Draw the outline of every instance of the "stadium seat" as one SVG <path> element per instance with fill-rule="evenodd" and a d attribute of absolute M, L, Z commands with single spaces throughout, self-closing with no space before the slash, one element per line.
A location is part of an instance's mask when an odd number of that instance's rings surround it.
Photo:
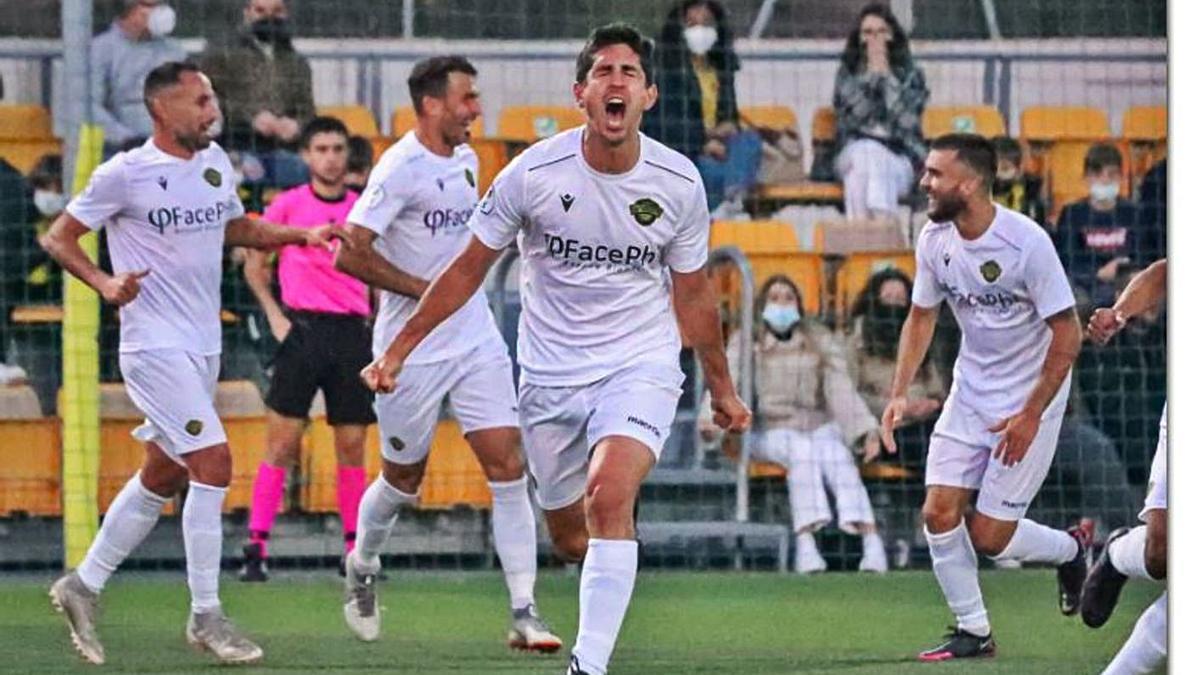
<path fill-rule="evenodd" d="M 417 117 L 415 110 L 412 106 L 400 106 L 395 109 L 391 118 L 391 136 L 398 139 L 416 126 Z M 473 140 L 483 138 L 485 134 L 483 116 L 478 116 L 470 127 L 470 133 Z"/>
<path fill-rule="evenodd" d="M 23 174 L 28 174 L 42 157 L 48 154 L 62 154 L 62 143 L 54 137 L 51 114 L 46 108 L 36 105 L 20 104 L 16 105 L 0 105 L 0 156 Z"/>
<path fill-rule="evenodd" d="M 805 180 L 797 183 L 762 185 L 757 187 L 751 198 L 759 204 L 758 211 L 771 212 L 786 204 L 818 204 L 841 205 L 844 199 L 842 186 L 836 182 Z M 798 121 L 795 113 L 789 106 L 753 106 L 740 109 L 742 118 L 755 125 L 775 129 L 798 128 Z M 814 115 L 811 132 L 814 156 L 833 153 L 836 134 L 836 118 L 832 108 L 824 107 L 818 109 Z"/>
<path fill-rule="evenodd" d="M 710 237 L 710 248 L 715 249 L 722 246 L 737 246 L 747 257 L 751 265 L 756 295 L 764 281 L 774 274 L 785 274 L 795 282 L 803 295 L 804 311 L 809 315 L 819 314 L 822 306 L 822 282 L 824 271 L 823 261 L 820 255 L 800 250 L 795 230 L 791 224 L 778 221 L 715 221 L 712 226 Z M 735 273 L 731 273 L 720 282 L 718 287 L 734 301 L 738 298 Z"/>
<path fill-rule="evenodd" d="M 501 111 L 497 136 L 504 139 L 531 142 L 552 136 L 562 131 L 581 125 L 585 119 L 582 112 L 573 106 L 509 106 Z"/>
<path fill-rule="evenodd" d="M 1006 134 L 1006 125 L 997 107 L 986 105 L 980 106 L 951 106 L 926 108 L 922 118 L 922 129 L 925 137 L 931 139 L 951 132 L 974 133 L 990 138 Z"/>
<path fill-rule="evenodd" d="M 372 138 L 380 136 L 379 128 L 374 116 L 366 107 L 358 105 L 340 105 L 338 106 L 322 106 L 317 109 L 317 115 L 333 117 L 342 121 L 346 126 L 352 135 L 357 135 Z"/>
<path fill-rule="evenodd" d="M 0 385 L 0 420 L 24 420 L 39 419 L 43 417 L 42 409 L 36 393 L 33 388 L 26 384 L 18 385 Z"/>
<path fill-rule="evenodd" d="M 1154 164 L 1166 157 L 1167 147 L 1168 115 L 1166 106 L 1142 106 L 1129 108 L 1124 115 L 1122 126 L 1122 140 L 1129 150 L 1129 166 L 1132 183 L 1137 183 Z"/>
<path fill-rule="evenodd" d="M 1048 143 L 1060 141 L 1091 141 L 1110 138 L 1109 120 L 1103 110 L 1091 107 L 1080 107 L 1031 106 L 1023 110 L 1020 117 L 1021 126 L 1020 136 L 1027 141 Z"/>
<path fill-rule="evenodd" d="M 475 150 L 479 163 L 479 173 L 477 185 L 480 195 L 484 194 L 500 171 L 504 168 L 513 156 L 527 145 L 523 142 L 506 141 L 501 139 L 477 138 L 472 138 L 470 145 Z"/>
<path fill-rule="evenodd" d="M 57 418 L 39 416 L 31 418 L 8 418 L 0 421 L 0 518 L 20 513 L 32 516 L 61 516 L 61 424 Z M 7 406 L 10 402 L 7 395 L 0 399 L 0 405 Z M 17 394 L 24 399 L 26 394 Z"/>
<path fill-rule="evenodd" d="M 1045 162 L 1045 170 L 1050 203 L 1049 217 L 1052 222 L 1056 221 L 1063 206 L 1088 196 L 1088 189 L 1084 177 L 1084 159 L 1092 143 L 1084 142 L 1060 142 L 1053 145 L 1047 152 Z M 1130 193 L 1129 175 L 1131 162 L 1129 145 L 1122 143 L 1114 143 L 1123 156 L 1123 174 L 1120 193 L 1122 197 L 1128 197 Z"/>
<path fill-rule="evenodd" d="M 882 269 L 896 268 L 902 271 L 912 279 L 915 275 L 915 257 L 912 251 L 882 251 L 880 252 L 860 252 L 848 254 L 838 269 L 835 277 L 836 289 L 836 307 L 839 317 L 845 318 L 858 295 L 866 286 L 871 276 Z"/>
<path fill-rule="evenodd" d="M 837 120 L 835 110 L 831 107 L 825 106 L 817 109 L 814 114 L 811 131 L 811 139 L 814 144 L 821 143 L 833 144 L 836 140 L 837 128 Z"/>
<path fill-rule="evenodd" d="M 798 119 L 796 114 L 790 106 L 782 105 L 765 105 L 761 106 L 746 106 L 739 109 L 740 116 L 743 122 L 753 126 L 777 130 L 798 129 Z"/>

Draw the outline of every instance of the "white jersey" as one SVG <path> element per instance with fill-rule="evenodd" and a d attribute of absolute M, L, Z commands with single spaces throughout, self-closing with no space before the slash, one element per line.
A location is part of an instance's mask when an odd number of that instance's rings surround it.
<path fill-rule="evenodd" d="M 954 392 L 968 407 L 999 416 L 1015 414 L 1026 402 L 1042 372 L 1052 333 L 1044 320 L 1075 305 L 1072 289 L 1049 236 L 1038 224 L 1023 215 L 997 205 L 995 218 L 983 235 L 973 241 L 964 240 L 953 223 L 929 223 L 921 233 L 916 250 L 917 266 L 912 303 L 931 309 L 947 298 L 963 334 L 954 372 Z M 1068 375 L 1050 408 L 1064 406 L 1071 379 Z"/>
<path fill-rule="evenodd" d="M 65 207 L 68 213 L 92 230 L 108 227 L 108 245 L 114 273 L 150 271 L 141 281 L 139 296 L 120 308 L 120 352 L 133 352 L 152 349 L 178 349 L 203 356 L 221 353 L 220 290 L 223 250 L 226 223 L 245 214 L 237 192 L 233 168 L 226 153 L 215 143 L 186 160 L 161 152 L 151 139 L 136 149 L 117 154 L 94 171 L 86 189 Z"/>
<path fill-rule="evenodd" d="M 430 152 L 411 130 L 386 151 L 372 170 L 366 187 L 347 218 L 348 222 L 365 227 L 376 233 L 375 249 L 392 265 L 406 273 L 431 281 L 463 250 L 471 236 L 466 224 L 478 199 L 478 158 L 468 144 L 457 146 L 452 157 L 443 157 Z M 484 292 L 481 288 L 459 310 L 431 332 L 405 360 L 411 364 L 430 363 L 463 356 L 493 334 L 494 324 Z M 374 351 L 377 356 L 386 349 L 415 311 L 418 299 L 384 290 L 374 329 Z"/>
<path fill-rule="evenodd" d="M 503 170 L 471 218 L 469 226 L 482 243 L 493 249 L 503 249 L 516 239 L 523 259 L 521 284 L 522 306 L 517 355 L 527 384 L 543 386 L 576 386 L 598 381 L 629 365 L 645 363 L 671 364 L 678 369 L 680 338 L 671 305 L 669 270 L 686 273 L 701 269 L 707 262 L 710 221 L 703 184 L 694 165 L 687 158 L 642 134 L 640 159 L 629 172 L 617 175 L 599 173 L 585 163 L 582 153 L 583 127 L 558 134 L 527 149 Z"/>

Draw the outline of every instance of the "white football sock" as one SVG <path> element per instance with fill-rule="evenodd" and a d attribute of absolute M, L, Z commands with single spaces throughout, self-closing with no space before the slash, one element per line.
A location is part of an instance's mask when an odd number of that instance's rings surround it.
<path fill-rule="evenodd" d="M 364 492 L 360 504 L 355 547 L 349 557 L 361 572 L 376 573 L 379 569 L 379 555 L 390 534 L 391 530 L 397 519 L 400 507 L 405 504 L 416 504 L 418 495 L 406 493 L 394 487 L 380 474 Z"/>
<path fill-rule="evenodd" d="M 1035 562 L 1061 564 L 1074 559 L 1078 553 L 1079 547 L 1077 540 L 1065 531 L 1057 530 L 1028 519 L 1020 519 L 1017 524 L 1015 531 L 1006 547 L 999 555 L 995 556 L 995 560 L 1016 560 L 1024 562 Z"/>
<path fill-rule="evenodd" d="M 218 592 L 222 544 L 221 509 L 227 489 L 190 481 L 190 487 L 182 514 L 182 525 L 185 548 L 188 585 L 191 593 L 193 613 L 205 613 L 217 610 L 221 607 Z"/>
<path fill-rule="evenodd" d="M 493 498 L 492 531 L 496 549 L 503 569 L 510 596 L 511 609 L 521 609 L 534 602 L 534 588 L 537 572 L 536 525 L 527 487 L 527 478 L 523 476 L 517 480 L 506 482 L 488 482 Z"/>
<path fill-rule="evenodd" d="M 1113 566 L 1120 572 L 1128 577 L 1155 581 L 1146 568 L 1145 561 L 1145 554 L 1147 530 L 1146 526 L 1138 526 L 1114 541 L 1109 548 L 1109 555 Z"/>
<path fill-rule="evenodd" d="M 160 496 L 146 489 L 140 480 L 140 470 L 125 485 L 110 505 L 102 524 L 83 561 L 76 570 L 79 577 L 90 590 L 100 593 L 115 570 L 144 539 L 154 527 L 168 498 Z"/>
<path fill-rule="evenodd" d="M 926 527 L 925 532 L 931 555 L 933 570 L 949 607 L 956 617 L 959 628 L 981 637 L 990 634 L 991 630 L 978 579 L 978 561 L 964 521 L 952 530 L 939 534 L 932 534 Z"/>
<path fill-rule="evenodd" d="M 578 635 L 572 652 L 583 670 L 594 675 L 604 675 L 631 597 L 636 577 L 638 558 L 638 543 L 633 540 L 607 540 L 594 538 L 589 540 L 580 580 L 580 613 Z"/>
<path fill-rule="evenodd" d="M 1168 617 L 1167 596 L 1164 592 L 1152 605 L 1145 610 L 1137 622 L 1129 638 L 1105 670 L 1102 675 L 1126 675 L 1150 673 L 1156 670 L 1165 662 L 1167 654 L 1167 641 Z"/>

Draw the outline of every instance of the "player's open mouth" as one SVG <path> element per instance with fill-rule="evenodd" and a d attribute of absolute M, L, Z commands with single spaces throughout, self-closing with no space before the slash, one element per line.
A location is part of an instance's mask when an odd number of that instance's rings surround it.
<path fill-rule="evenodd" d="M 607 125 L 611 128 L 619 128 L 623 125 L 626 109 L 626 102 L 622 99 L 618 97 L 610 97 L 605 102 L 605 114 Z"/>

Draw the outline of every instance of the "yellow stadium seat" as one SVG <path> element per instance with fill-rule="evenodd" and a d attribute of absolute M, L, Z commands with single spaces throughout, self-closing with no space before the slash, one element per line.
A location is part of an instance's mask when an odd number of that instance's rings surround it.
<path fill-rule="evenodd" d="M 1050 221 L 1056 221 L 1063 206 L 1087 197 L 1088 189 L 1084 176 L 1084 161 L 1087 153 L 1092 144 L 1087 142 L 1057 142 L 1046 152 L 1045 169 L 1049 193 L 1051 197 Z M 1113 143 L 1123 154 L 1124 175 L 1121 184 L 1121 196 L 1128 197 L 1130 193 L 1128 176 L 1131 162 L 1128 145 L 1124 143 Z"/>
<path fill-rule="evenodd" d="M 922 120 L 922 127 L 924 136 L 931 139 L 949 133 L 974 133 L 990 138 L 1006 134 L 1006 125 L 998 109 L 989 105 L 979 106 L 951 106 L 926 108 Z"/>
<path fill-rule="evenodd" d="M 16 513 L 22 513 L 33 516 L 61 516 L 61 440 L 60 421 L 56 418 L 6 419 L 0 422 L 0 518 Z"/>
<path fill-rule="evenodd" d="M 757 188 L 753 196 L 758 201 L 775 201 L 789 203 L 831 204 L 841 204 L 844 198 L 843 189 L 840 183 L 815 181 L 803 181 L 798 183 L 784 184 L 762 185 Z"/>
<path fill-rule="evenodd" d="M 1153 142 L 1167 141 L 1168 114 L 1166 106 L 1139 106 L 1129 108 L 1125 113 L 1122 124 L 1122 137 L 1130 141 Z"/>
<path fill-rule="evenodd" d="M 352 135 L 358 135 L 370 138 L 380 136 L 379 128 L 373 114 L 366 107 L 358 105 L 341 105 L 339 106 L 322 106 L 317 109 L 317 115 L 333 117 L 342 121 Z"/>
<path fill-rule="evenodd" d="M 577 108 L 570 106 L 511 106 L 503 109 L 500 115 L 498 131 L 499 138 L 531 142 L 552 136 L 562 131 L 581 125 L 585 120 L 583 113 Z"/>
<path fill-rule="evenodd" d="M 0 105 L 0 139 L 35 140 L 54 138 L 52 119 L 49 110 L 39 105 L 21 104 Z"/>
<path fill-rule="evenodd" d="M 848 254 L 836 274 L 836 304 L 839 315 L 845 317 L 857 296 L 866 286 L 871 276 L 883 269 L 896 268 L 908 275 L 911 280 L 915 275 L 915 258 L 912 251 L 882 251 L 880 252 L 862 252 Z"/>
<path fill-rule="evenodd" d="M 784 105 L 764 105 L 762 106 L 748 106 L 740 108 L 740 116 L 743 122 L 753 126 L 777 130 L 784 130 L 789 129 L 798 130 L 798 117 L 791 107 Z"/>
<path fill-rule="evenodd" d="M 45 155 L 54 154 L 61 155 L 63 151 L 61 142 L 57 139 L 52 138 L 38 139 L 10 139 L 0 138 L 0 156 L 21 173 L 27 175 Z"/>
<path fill-rule="evenodd" d="M 525 143 L 516 143 L 499 139 L 473 138 L 470 142 L 471 147 L 475 150 L 479 163 L 479 175 L 477 181 L 477 185 L 480 195 L 484 194 L 499 173 L 510 160 L 517 150 L 524 147 Z"/>
<path fill-rule="evenodd" d="M 794 281 L 803 295 L 803 305 L 805 313 L 811 316 L 820 313 L 822 305 L 823 260 L 819 254 L 800 251 L 796 232 L 791 224 L 777 221 L 715 221 L 712 226 L 710 237 L 710 248 L 715 249 L 722 246 L 736 246 L 746 255 L 751 265 L 756 295 L 767 278 L 777 274 L 785 274 Z M 738 298 L 731 274 L 728 279 L 718 284 L 726 296 Z"/>
<path fill-rule="evenodd" d="M 412 106 L 399 106 L 394 110 L 391 120 L 391 137 L 399 138 L 412 129 L 416 127 L 417 116 L 415 110 Z M 483 138 L 485 134 L 483 117 L 479 115 L 470 126 L 470 133 L 473 140 Z"/>
<path fill-rule="evenodd" d="M 836 111 L 831 107 L 825 106 L 817 109 L 812 120 L 811 137 L 812 142 L 817 143 L 832 143 L 836 140 L 837 128 L 837 124 Z"/>
<path fill-rule="evenodd" d="M 1106 139 L 1111 136 L 1107 115 L 1098 108 L 1077 106 L 1071 107 L 1041 106 L 1032 106 L 1023 110 L 1020 117 L 1021 125 L 1020 136 L 1027 141 L 1046 142 L 1092 140 Z"/>

